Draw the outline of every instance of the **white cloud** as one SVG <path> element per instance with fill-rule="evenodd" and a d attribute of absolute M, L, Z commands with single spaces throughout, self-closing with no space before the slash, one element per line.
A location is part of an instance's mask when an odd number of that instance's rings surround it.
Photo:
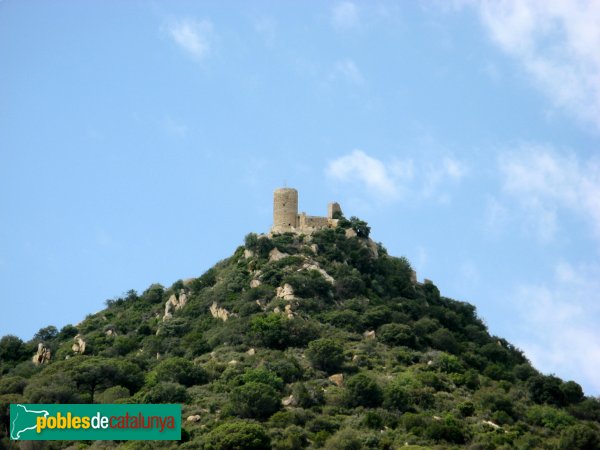
<path fill-rule="evenodd" d="M 504 51 L 518 60 L 536 83 L 553 101 L 556 105 L 579 117 L 591 122 L 600 128 L 600 25 L 600 2 L 593 0 L 567 1 L 518 0 L 475 0 L 468 2 L 477 7 L 482 21 L 494 42 Z"/>
<path fill-rule="evenodd" d="M 520 286 L 512 297 L 518 312 L 520 329 L 515 330 L 518 335 L 514 342 L 522 348 L 537 368 L 546 373 L 555 373 L 563 378 L 572 379 L 584 385 L 589 394 L 600 394 L 600 380 L 597 375 L 600 371 L 600 331 L 597 326 L 600 315 L 600 308 L 598 302 L 598 292 L 600 292 L 600 266 L 574 266 L 566 262 L 559 262 L 555 268 L 555 280 L 548 285 L 527 284 Z"/>
<path fill-rule="evenodd" d="M 273 18 L 269 17 L 261 17 L 254 20 L 254 28 L 257 33 L 262 36 L 267 46 L 272 46 L 275 44 L 277 32 L 277 22 Z"/>
<path fill-rule="evenodd" d="M 369 156 L 361 150 L 354 150 L 349 154 L 341 157 L 331 162 L 328 167 L 327 172 L 329 176 L 335 179 L 346 182 L 356 180 L 365 184 L 367 188 L 376 193 L 394 197 L 397 193 L 397 188 L 394 181 L 383 163 L 379 160 Z"/>
<path fill-rule="evenodd" d="M 212 43 L 214 39 L 214 32 L 212 23 L 207 20 L 180 19 L 169 24 L 167 28 L 170 37 L 196 61 L 201 61 L 210 55 L 212 48 Z"/>
<path fill-rule="evenodd" d="M 450 157 L 442 157 L 433 162 L 416 163 L 411 159 L 394 159 L 388 163 L 368 155 L 361 150 L 355 150 L 350 153 L 331 161 L 327 169 L 327 175 L 334 180 L 347 183 L 358 182 L 358 186 L 363 185 L 373 194 L 380 194 L 384 200 L 397 199 L 410 193 L 411 197 L 432 197 L 437 196 L 438 200 L 446 202 L 450 199 L 447 192 L 442 192 L 441 187 L 450 182 L 456 183 L 466 175 L 467 170 L 463 163 Z"/>
<path fill-rule="evenodd" d="M 337 29 L 347 29 L 356 28 L 359 24 L 359 16 L 357 7 L 353 2 L 345 1 L 336 4 L 332 9 L 331 19 L 333 26 Z"/>
<path fill-rule="evenodd" d="M 361 85 L 365 82 L 362 74 L 360 70 L 356 64 L 352 59 L 346 59 L 335 62 L 333 76 L 335 78 L 338 76 L 351 83 L 357 85 Z"/>
<path fill-rule="evenodd" d="M 547 146 L 523 146 L 519 151 L 502 154 L 499 160 L 500 172 L 503 178 L 503 190 L 519 205 L 527 220 L 534 228 L 540 238 L 551 239 L 559 228 L 559 220 L 561 213 L 573 213 L 589 222 L 596 236 L 600 238 L 600 160 L 591 158 L 585 161 L 572 154 L 559 153 Z"/>

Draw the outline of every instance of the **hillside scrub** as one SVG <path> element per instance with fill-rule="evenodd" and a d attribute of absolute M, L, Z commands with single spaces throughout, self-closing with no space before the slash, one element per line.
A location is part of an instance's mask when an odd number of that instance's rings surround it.
<path fill-rule="evenodd" d="M 7 438 L 9 403 L 182 403 L 184 439 L 180 442 L 146 442 L 143 448 L 222 449 L 325 449 L 462 448 L 585 449 L 600 448 L 600 400 L 585 396 L 578 383 L 539 373 L 519 349 L 500 337 L 491 335 L 471 304 L 444 297 L 433 283 L 422 284 L 411 281 L 412 268 L 406 259 L 390 256 L 382 245 L 369 240 L 370 227 L 358 218 L 341 219 L 340 227 L 318 231 L 309 236 L 287 233 L 272 236 L 249 234 L 231 257 L 219 262 L 196 279 L 176 282 L 168 288 L 155 283 L 141 294 L 132 291 L 106 302 L 106 309 L 59 330 L 50 325 L 39 330 L 29 342 L 10 335 L 0 338 L 0 448 L 19 448 Z M 40 344 L 52 354 L 49 362 L 35 365 L 31 359 Z M 184 294 L 187 302 L 165 317 L 165 303 Z M 131 443 L 105 442 L 102 448 L 142 448 Z M 68 448 L 72 443 L 56 441 L 44 443 L 48 449 Z M 86 342 L 83 353 L 72 350 L 77 338 Z M 79 443 L 77 448 L 85 448 L 93 443 Z M 184 420 L 193 415 L 200 419 Z"/>

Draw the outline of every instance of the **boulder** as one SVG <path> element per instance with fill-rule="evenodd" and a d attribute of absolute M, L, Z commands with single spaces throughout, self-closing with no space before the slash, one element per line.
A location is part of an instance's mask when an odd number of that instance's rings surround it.
<path fill-rule="evenodd" d="M 297 405 L 297 401 L 294 396 L 293 394 L 289 396 L 282 399 L 281 402 L 283 406 L 295 406 Z"/>
<path fill-rule="evenodd" d="M 253 279 L 252 281 L 251 279 L 250 286 L 251 288 L 255 288 L 261 285 L 262 283 L 261 281 L 257 279 Z"/>
<path fill-rule="evenodd" d="M 285 307 L 284 312 L 288 319 L 292 319 L 294 318 L 294 314 L 292 310 L 292 306 L 289 304 L 288 303 Z"/>
<path fill-rule="evenodd" d="M 293 288 L 290 284 L 286 283 L 282 286 L 277 288 L 276 292 L 276 296 L 284 300 L 293 300 L 295 299 L 294 290 Z"/>
<path fill-rule="evenodd" d="M 376 337 L 376 332 L 373 330 L 369 330 L 371 331 L 365 331 L 363 334 L 363 336 L 367 339 L 375 339 Z"/>
<path fill-rule="evenodd" d="M 44 364 L 49 362 L 51 358 L 51 351 L 42 344 L 44 343 L 40 343 L 39 342 L 38 347 L 36 354 L 34 354 L 32 358 L 32 362 L 36 365 Z"/>
<path fill-rule="evenodd" d="M 187 417 L 186 421 L 190 423 L 194 423 L 199 421 L 201 420 L 201 416 L 199 415 L 191 415 Z"/>
<path fill-rule="evenodd" d="M 335 281 L 333 277 L 330 275 L 323 269 L 316 264 L 317 263 L 307 262 L 309 263 L 305 263 L 299 271 L 306 270 L 314 270 L 318 272 L 322 275 L 325 280 L 331 284 L 334 284 Z"/>
<path fill-rule="evenodd" d="M 344 378 L 343 374 L 339 373 L 337 374 L 331 375 L 331 376 L 327 378 L 333 383 L 339 387 L 343 386 Z"/>
<path fill-rule="evenodd" d="M 287 253 L 281 252 L 276 248 L 273 248 L 269 253 L 269 261 L 277 261 L 289 256 Z"/>
<path fill-rule="evenodd" d="M 256 350 L 254 348 L 250 348 L 250 349 L 246 351 L 246 355 L 247 354 L 250 356 L 254 356 L 256 354 Z"/>
<path fill-rule="evenodd" d="M 350 238 L 358 236 L 357 235 L 356 230 L 355 232 L 352 228 L 348 228 L 345 230 L 345 234 L 346 238 Z"/>

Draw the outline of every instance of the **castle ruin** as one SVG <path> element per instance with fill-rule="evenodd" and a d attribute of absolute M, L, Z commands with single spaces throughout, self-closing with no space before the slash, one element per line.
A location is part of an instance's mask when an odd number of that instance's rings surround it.
<path fill-rule="evenodd" d="M 341 213 L 341 208 L 339 204 L 334 202 L 328 204 L 328 210 L 327 217 L 314 216 L 310 216 L 303 212 L 298 214 L 298 190 L 285 187 L 274 190 L 273 215 L 273 225 L 271 229 L 271 233 L 281 233 L 290 232 L 310 234 L 314 231 L 325 228 L 335 228 L 338 224 L 338 219 L 333 218 L 336 213 Z"/>

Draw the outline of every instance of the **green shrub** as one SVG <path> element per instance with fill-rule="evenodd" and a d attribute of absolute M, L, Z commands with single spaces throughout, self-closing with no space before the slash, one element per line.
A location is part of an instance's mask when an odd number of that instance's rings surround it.
<path fill-rule="evenodd" d="M 153 370 L 150 375 L 150 379 L 154 382 L 158 383 L 165 382 L 174 382 L 185 386 L 189 386 L 206 383 L 208 378 L 206 372 L 200 367 L 195 365 L 187 359 L 180 357 L 170 357 L 162 360 Z"/>
<path fill-rule="evenodd" d="M 395 323 L 381 325 L 377 333 L 378 338 L 384 343 L 391 346 L 405 346 L 415 348 L 416 344 L 416 340 L 415 335 L 411 327 L 407 325 Z"/>
<path fill-rule="evenodd" d="M 264 368 L 257 368 L 255 369 L 248 369 L 241 377 L 242 383 L 246 383 L 255 382 L 262 383 L 268 385 L 272 387 L 278 391 L 281 391 L 283 387 L 283 380 L 274 373 Z"/>
<path fill-rule="evenodd" d="M 600 432 L 597 425 L 590 423 L 579 424 L 574 425 L 566 429 L 561 435 L 559 447 L 560 449 L 569 450 L 592 450 L 600 448 Z"/>
<path fill-rule="evenodd" d="M 350 406 L 354 407 L 358 406 L 371 407 L 375 407 L 380 406 L 383 400 L 383 391 L 376 381 L 370 376 L 364 373 L 360 373 L 351 377 L 346 384 L 346 403 Z"/>
<path fill-rule="evenodd" d="M 310 342 L 306 352 L 306 356 L 313 366 L 328 373 L 334 373 L 340 369 L 344 361 L 344 355 L 342 345 L 336 341 L 328 338 L 323 338 Z"/>
<path fill-rule="evenodd" d="M 208 433 L 204 439 L 204 450 L 264 450 L 269 449 L 271 445 L 271 441 L 267 433 L 263 427 L 257 423 L 238 420 L 221 424 Z"/>
<path fill-rule="evenodd" d="M 232 412 L 236 415 L 242 418 L 253 418 L 262 419 L 267 418 L 280 409 L 281 400 L 276 390 L 272 386 L 252 381 L 232 390 L 230 398 L 230 407 Z"/>
<path fill-rule="evenodd" d="M 184 386 L 178 383 L 168 382 L 164 382 L 154 386 L 142 395 L 142 399 L 143 403 L 187 403 L 189 399 L 187 392 Z"/>

